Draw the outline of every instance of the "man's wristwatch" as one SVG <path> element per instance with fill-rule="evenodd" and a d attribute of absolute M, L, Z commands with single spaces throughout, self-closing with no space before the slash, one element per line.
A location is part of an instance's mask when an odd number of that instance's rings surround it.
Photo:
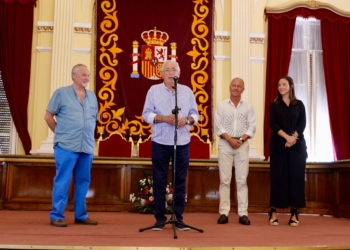
<path fill-rule="evenodd" d="M 187 121 L 187 125 L 191 125 L 189 124 L 191 123 L 189 117 L 186 117 Z"/>
<path fill-rule="evenodd" d="M 244 143 L 246 141 L 241 137 L 238 139 Z"/>

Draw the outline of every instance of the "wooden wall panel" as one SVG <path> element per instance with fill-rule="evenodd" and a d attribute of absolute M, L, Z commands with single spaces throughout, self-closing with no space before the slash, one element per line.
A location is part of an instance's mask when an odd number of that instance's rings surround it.
<path fill-rule="evenodd" d="M 350 206 L 350 170 L 349 168 L 347 169 L 341 169 L 339 172 L 339 204 L 344 205 Z"/>
<path fill-rule="evenodd" d="M 270 173 L 269 168 L 263 167 L 259 167 L 257 168 L 250 168 L 248 179 L 248 186 L 249 208 L 249 212 L 267 212 L 271 209 L 269 208 L 270 200 Z"/>
<path fill-rule="evenodd" d="M 107 201 L 111 202 L 113 204 L 122 202 L 121 197 L 124 198 L 123 193 L 123 188 L 125 185 L 125 180 L 122 172 L 124 171 L 124 166 L 122 165 L 108 166 L 110 165 L 104 166 L 99 164 L 92 167 L 91 172 L 91 182 L 87 197 L 87 199 L 92 201 L 95 203 L 103 203 Z"/>
<path fill-rule="evenodd" d="M 8 178 L 9 188 L 6 197 L 9 200 L 21 200 L 34 198 L 37 199 L 51 199 L 53 181 L 55 174 L 55 168 L 52 166 L 44 164 L 40 164 L 36 165 L 20 163 L 16 163 L 14 164 L 9 164 L 8 174 Z"/>
<path fill-rule="evenodd" d="M 321 203 L 325 205 L 330 205 L 335 203 L 335 196 L 334 196 L 336 185 L 335 187 L 335 182 L 332 169 L 310 169 L 306 171 L 305 178 L 305 192 L 306 200 L 312 202 L 316 202 Z"/>
<path fill-rule="evenodd" d="M 187 186 L 186 190 L 187 200 L 185 211 L 190 212 L 218 212 L 219 196 L 219 173 L 217 167 L 205 166 L 194 166 L 189 168 L 188 176 L 187 181 Z"/>
<path fill-rule="evenodd" d="M 17 156 L 1 156 L 0 175 L 0 208 L 4 209 L 45 210 L 51 210 L 51 196 L 53 180 L 55 173 L 55 164 L 53 158 L 49 157 Z M 135 205 L 129 199 L 131 193 L 138 193 L 137 183 L 143 176 L 144 170 L 152 175 L 152 162 L 148 159 L 126 158 L 95 158 L 91 172 L 91 183 L 87 198 L 87 206 L 89 211 L 135 211 Z M 307 207 L 300 211 L 304 213 L 327 214 L 341 217 L 350 218 L 350 197 L 348 193 L 350 189 L 350 161 L 345 161 L 320 164 L 308 163 L 305 175 Z M 190 212 L 211 212 L 218 213 L 219 199 L 219 174 L 217 160 L 191 160 L 187 183 L 187 200 L 185 211 Z M 249 200 L 249 212 L 269 212 L 270 183 L 269 162 L 258 162 L 250 162 L 250 169 L 248 178 Z M 231 184 L 231 212 L 237 212 L 236 184 L 234 180 L 234 167 Z M 67 209 L 71 210 L 73 206 L 74 190 L 72 184 L 69 191 L 69 204 Z M 170 167 L 168 182 L 171 182 L 172 171 Z"/>
<path fill-rule="evenodd" d="M 188 202 L 199 203 L 206 203 L 215 201 L 219 201 L 219 173 L 218 168 L 214 167 L 194 167 L 189 169 L 188 176 L 186 194 L 187 192 L 187 198 Z"/>
<path fill-rule="evenodd" d="M 6 186 L 6 175 L 4 169 L 5 169 L 7 164 L 6 162 L 2 162 L 0 165 L 0 209 L 3 209 L 3 203 L 5 198 Z"/>

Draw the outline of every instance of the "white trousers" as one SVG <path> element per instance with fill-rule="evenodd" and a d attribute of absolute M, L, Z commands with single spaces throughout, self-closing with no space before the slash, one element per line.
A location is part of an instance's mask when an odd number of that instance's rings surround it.
<path fill-rule="evenodd" d="M 233 149 L 226 140 L 220 138 L 218 149 L 218 161 L 219 167 L 220 185 L 219 192 L 220 198 L 219 213 L 228 216 L 230 209 L 230 187 L 232 176 L 232 163 L 234 163 L 235 169 L 235 177 L 237 188 L 238 214 L 241 216 L 245 215 L 248 216 L 248 192 L 247 179 L 249 171 L 249 142 L 247 141 L 242 144 L 238 149 Z"/>

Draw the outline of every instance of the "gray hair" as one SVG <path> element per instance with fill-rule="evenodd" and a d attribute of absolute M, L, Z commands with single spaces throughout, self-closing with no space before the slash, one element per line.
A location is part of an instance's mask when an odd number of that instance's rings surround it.
<path fill-rule="evenodd" d="M 171 60 L 167 60 L 163 62 L 165 63 L 162 64 L 162 66 L 161 70 L 164 71 L 164 65 L 168 62 L 175 62 L 177 66 L 178 71 L 180 71 L 180 67 L 178 63 L 178 62 Z"/>
<path fill-rule="evenodd" d="M 73 74 L 77 73 L 77 72 L 80 67 L 84 67 L 87 68 L 87 66 L 83 64 L 75 64 L 77 65 L 73 66 L 71 73 L 72 77 L 73 77 Z M 73 78 L 71 79 L 73 80 Z"/>
<path fill-rule="evenodd" d="M 238 77 L 236 77 L 232 79 L 230 84 L 231 86 L 231 83 L 235 80 L 241 80 L 243 84 L 243 88 L 245 84 L 243 79 Z"/>

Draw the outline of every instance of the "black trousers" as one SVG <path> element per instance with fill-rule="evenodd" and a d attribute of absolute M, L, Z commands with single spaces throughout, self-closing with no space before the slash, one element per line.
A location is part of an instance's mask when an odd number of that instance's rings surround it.
<path fill-rule="evenodd" d="M 168 180 L 168 176 L 170 161 L 171 159 L 173 163 L 174 150 L 174 146 L 163 145 L 155 142 L 152 142 L 153 186 L 155 206 L 155 217 L 157 221 L 161 223 L 165 222 L 166 218 L 165 213 L 165 204 L 166 188 Z M 173 185 L 175 181 L 175 188 L 173 194 L 173 204 L 174 213 L 178 221 L 182 221 L 183 217 L 182 215 L 184 211 L 185 206 L 186 184 L 186 180 L 188 171 L 189 161 L 189 144 L 185 145 L 181 145 L 176 147 L 176 171 L 172 181 Z"/>
<path fill-rule="evenodd" d="M 306 149 L 300 150 L 302 148 L 285 148 L 281 151 L 278 151 L 270 147 L 270 207 L 283 208 L 289 207 L 298 208 L 302 208 L 306 206 L 305 195 L 305 180 L 306 158 L 307 158 Z"/>

